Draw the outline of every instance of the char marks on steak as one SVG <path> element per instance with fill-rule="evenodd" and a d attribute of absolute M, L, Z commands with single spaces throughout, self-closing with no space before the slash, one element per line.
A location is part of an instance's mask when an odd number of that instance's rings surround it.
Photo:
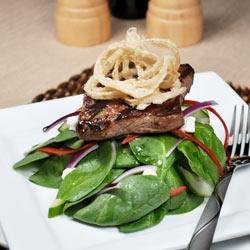
<path fill-rule="evenodd" d="M 184 122 L 181 107 L 184 96 L 180 96 L 170 99 L 159 105 L 152 104 L 144 110 L 138 110 L 130 106 L 121 100 L 95 100 L 90 97 L 85 95 L 83 105 L 80 111 L 79 120 L 77 126 L 77 132 L 79 137 L 87 141 L 94 140 L 102 140 L 128 134 L 162 133 L 165 132 L 170 131 L 183 125 Z M 193 81 L 194 71 L 190 65 L 186 64 L 181 64 L 179 70 L 181 84 L 187 88 L 186 94 L 189 91 Z"/>

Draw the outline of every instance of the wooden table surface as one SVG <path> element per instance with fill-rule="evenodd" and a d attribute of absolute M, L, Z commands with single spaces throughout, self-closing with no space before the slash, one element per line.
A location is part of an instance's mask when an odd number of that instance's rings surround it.
<path fill-rule="evenodd" d="M 61 82 L 66 80 L 72 75 L 78 73 L 95 62 L 97 55 L 110 43 L 122 39 L 127 28 L 131 26 L 136 26 L 141 34 L 145 33 L 145 20 L 133 21 L 127 21 L 116 19 L 112 19 L 112 26 L 113 34 L 111 39 L 107 42 L 96 46 L 85 48 L 70 47 L 60 43 L 56 40 L 54 32 L 54 17 L 55 1 L 49 0 L 10 0 L 6 1 L 2 0 L 0 3 L 0 108 L 22 104 L 30 102 L 33 97 L 49 88 L 53 88 Z M 250 22 L 250 1 L 236 0 L 204 0 L 203 3 L 205 20 L 204 29 L 204 38 L 199 44 L 186 48 L 180 50 L 181 54 L 181 60 L 183 63 L 188 62 L 195 68 L 196 72 L 207 71 L 215 71 L 225 79 L 235 83 L 250 86 L 249 74 L 250 58 L 250 30 L 249 26 Z"/>

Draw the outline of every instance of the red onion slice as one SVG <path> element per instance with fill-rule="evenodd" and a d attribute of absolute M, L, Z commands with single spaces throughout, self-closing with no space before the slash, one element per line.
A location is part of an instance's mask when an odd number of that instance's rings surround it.
<path fill-rule="evenodd" d="M 144 165 L 128 170 L 123 173 L 111 183 L 111 184 L 100 191 L 99 190 L 98 194 L 102 194 L 111 190 L 119 188 L 119 184 L 124 178 L 135 174 L 140 173 L 146 170 L 150 170 L 155 171 L 157 170 L 157 167 L 152 165 Z"/>
<path fill-rule="evenodd" d="M 217 105 L 218 103 L 212 100 L 209 101 L 201 102 L 200 102 L 187 108 L 183 111 L 184 118 L 191 115 L 193 113 L 199 110 L 206 108 L 210 106 Z"/>
<path fill-rule="evenodd" d="M 47 132 L 48 131 L 57 125 L 61 123 L 67 119 L 69 117 L 75 116 L 79 115 L 80 112 L 78 111 L 74 111 L 76 112 L 73 112 L 69 114 L 65 115 L 61 117 L 55 121 L 53 122 L 49 125 L 43 128 L 43 132 Z"/>
<path fill-rule="evenodd" d="M 77 165 L 80 160 L 81 160 L 87 155 L 91 152 L 95 150 L 99 147 L 96 143 L 95 145 L 94 145 L 86 150 L 75 153 L 70 160 L 66 167 L 66 169 L 69 168 L 73 168 Z"/>
<path fill-rule="evenodd" d="M 110 184 L 114 185 L 117 184 L 123 179 L 126 177 L 139 173 L 143 172 L 144 171 L 149 169 L 153 171 L 156 171 L 157 167 L 152 165 L 145 165 L 141 166 L 138 167 L 134 168 L 133 168 L 127 171 L 126 171 L 117 178 Z"/>
<path fill-rule="evenodd" d="M 118 184 L 111 186 L 106 187 L 98 192 L 97 194 L 102 194 L 111 190 L 119 188 L 119 184 L 118 186 L 119 182 Z"/>
<path fill-rule="evenodd" d="M 172 154 L 175 149 L 181 142 L 185 140 L 186 139 L 180 138 L 178 139 L 177 139 L 175 143 L 173 145 L 168 151 L 166 154 L 166 157 L 168 157 Z"/>
<path fill-rule="evenodd" d="M 114 154 L 114 158 L 116 159 L 117 155 L 117 144 L 115 140 L 111 140 L 113 141 L 111 142 Z"/>

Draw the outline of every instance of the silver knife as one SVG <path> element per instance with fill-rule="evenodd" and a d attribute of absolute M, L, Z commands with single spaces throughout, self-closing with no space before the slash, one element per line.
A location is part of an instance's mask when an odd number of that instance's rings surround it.
<path fill-rule="evenodd" d="M 226 193 L 229 184 L 235 170 L 240 167 L 250 167 L 250 157 L 245 157 L 235 160 L 233 163 L 233 170 L 229 173 L 225 175 L 225 177 L 218 182 L 204 209 L 197 225 L 187 248 L 189 250 L 209 250 L 211 246 L 214 234 L 219 216 L 221 209 Z"/>

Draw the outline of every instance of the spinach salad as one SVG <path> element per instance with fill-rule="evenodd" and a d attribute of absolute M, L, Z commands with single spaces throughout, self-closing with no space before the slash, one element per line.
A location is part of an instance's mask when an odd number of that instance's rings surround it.
<path fill-rule="evenodd" d="M 54 123 L 52 127 L 62 121 L 62 123 L 58 130 L 58 135 L 43 143 L 35 146 L 18 162 L 13 167 L 18 170 L 30 173 L 29 180 L 34 183 L 45 187 L 58 189 L 57 196 L 48 211 L 48 216 L 52 217 L 64 214 L 78 221 L 99 226 L 117 226 L 121 232 L 127 233 L 142 230 L 156 225 L 162 221 L 164 217 L 188 212 L 196 208 L 203 202 L 204 198 L 210 196 L 217 182 L 226 170 L 226 157 L 225 148 L 227 144 L 228 131 L 225 125 L 226 136 L 224 146 L 217 137 L 209 123 L 209 116 L 207 109 L 216 114 L 221 121 L 225 124 L 215 110 L 210 107 L 214 101 L 199 103 L 192 101 L 185 101 L 188 106 L 183 112 L 185 118 L 191 117 L 195 119 L 193 132 L 186 132 L 182 128 L 163 134 L 130 135 L 118 138 L 96 142 L 85 142 L 78 138 L 77 134 L 68 124 L 65 116 Z M 77 115 L 77 111 L 69 115 Z"/>

